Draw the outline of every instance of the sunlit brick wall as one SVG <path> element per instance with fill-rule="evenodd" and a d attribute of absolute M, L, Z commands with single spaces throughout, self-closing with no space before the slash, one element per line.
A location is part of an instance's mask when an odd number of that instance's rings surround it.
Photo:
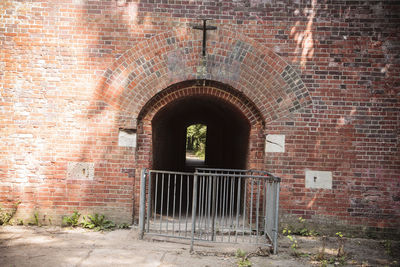
<path fill-rule="evenodd" d="M 116 220 L 128 222 L 137 217 L 138 172 L 151 159 L 137 155 L 137 148 L 118 146 L 119 128 L 137 129 L 137 116 L 152 97 L 172 84 L 199 77 L 202 33 L 191 28 L 192 24 L 200 24 L 200 18 L 213 18 L 209 23 L 218 27 L 218 31 L 209 31 L 207 75 L 236 89 L 253 101 L 262 115 L 265 123 L 264 134 L 285 135 L 285 152 L 262 154 L 264 168 L 282 177 L 281 203 L 282 221 L 301 216 L 329 225 L 334 222 L 352 227 L 364 227 L 371 232 L 392 231 L 400 228 L 400 162 L 398 132 L 399 126 L 400 52 L 400 3 L 396 1 L 237 0 L 227 1 L 70 0 L 56 1 L 14 1 L 2 0 L 0 4 L 0 201 L 5 208 L 21 200 L 18 216 L 28 218 L 37 210 L 43 220 L 59 220 L 60 216 L 75 211 L 104 213 Z M 305 188 L 305 170 L 327 171 L 332 173 L 332 189 Z M 73 163 L 93 164 L 93 176 L 68 175 L 68 166 Z M 244 59 L 230 58 L 226 54 L 237 50 L 244 51 Z M 150 140 L 138 140 L 138 145 L 144 147 Z M 264 64 L 256 64 L 258 57 L 263 57 Z M 296 102 L 296 95 L 302 94 L 301 102 Z"/>

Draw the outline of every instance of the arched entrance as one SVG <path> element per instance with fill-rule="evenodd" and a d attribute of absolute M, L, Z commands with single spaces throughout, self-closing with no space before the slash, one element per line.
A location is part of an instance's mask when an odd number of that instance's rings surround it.
<path fill-rule="evenodd" d="M 138 137 L 137 158 L 143 167 L 158 169 L 180 171 L 192 171 L 193 167 L 185 163 L 185 141 L 186 127 L 192 124 L 199 123 L 207 125 L 207 144 L 205 159 L 205 166 L 216 168 L 234 168 L 238 169 L 251 168 L 262 168 L 264 151 L 263 122 L 262 116 L 253 103 L 245 96 L 228 85 L 212 81 L 201 81 L 199 87 L 199 81 L 193 80 L 172 85 L 153 97 L 143 108 L 138 117 Z"/>
<path fill-rule="evenodd" d="M 143 159 L 144 167 L 157 170 L 187 172 L 193 172 L 195 167 L 187 162 L 185 157 L 186 129 L 190 124 L 201 123 L 207 126 L 207 138 L 204 167 L 210 168 L 239 169 L 262 168 L 264 142 L 262 117 L 251 101 L 231 87 L 224 84 L 212 81 L 200 81 L 193 80 L 171 86 L 154 97 L 143 109 L 139 117 L 138 138 L 138 160 Z M 192 179 L 172 180 L 170 176 L 166 176 L 158 183 L 162 183 L 157 192 L 152 188 L 152 195 L 161 198 L 164 192 L 174 192 L 179 195 L 183 195 L 183 202 L 190 202 L 192 195 L 192 191 L 186 192 L 187 188 L 192 188 Z M 157 212 L 161 212 L 180 207 L 173 207 L 173 199 L 160 200 Z M 230 201 L 235 202 L 238 190 L 238 185 L 229 182 L 227 187 L 232 188 L 234 197 Z M 240 202 L 236 207 L 240 208 Z M 169 195 L 173 198 L 174 194 Z"/>

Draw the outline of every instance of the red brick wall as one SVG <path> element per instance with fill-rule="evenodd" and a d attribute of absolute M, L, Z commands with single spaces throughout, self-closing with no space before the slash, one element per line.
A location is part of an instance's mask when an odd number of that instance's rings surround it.
<path fill-rule="evenodd" d="M 400 4 L 396 1 L 329 1 L 301 0 L 177 1 L 115 0 L 11 1 L 5 0 L 0 2 L 0 203 L 5 206 L 21 200 L 19 216 L 30 217 L 34 210 L 55 220 L 73 210 L 104 213 L 119 221 L 130 221 L 137 206 L 138 171 L 151 162 L 151 126 L 141 127 L 140 115 L 146 105 L 151 106 L 151 99 L 165 89 L 188 80 L 207 79 L 224 85 L 229 94 L 240 94 L 252 104 L 243 106 L 243 112 L 253 106 L 264 125 L 263 133 L 286 134 L 286 152 L 263 154 L 263 142 L 259 141 L 257 153 L 250 157 L 266 169 L 282 177 L 281 209 L 283 215 L 301 216 L 328 224 L 332 222 L 378 231 L 400 228 L 400 161 L 398 135 L 399 124 L 400 52 Z M 333 171 L 333 190 L 305 189 L 305 169 Z M 94 162 L 95 172 L 93 180 L 68 180 L 66 176 L 68 162 Z M 208 32 L 207 60 L 201 60 L 201 31 L 191 29 L 191 25 L 203 17 L 214 18 L 210 23 L 219 29 Z M 117 146 L 119 128 L 131 128 L 150 137 L 138 139 L 138 149 Z M 264 136 L 258 133 L 257 140 L 263 140 Z"/>

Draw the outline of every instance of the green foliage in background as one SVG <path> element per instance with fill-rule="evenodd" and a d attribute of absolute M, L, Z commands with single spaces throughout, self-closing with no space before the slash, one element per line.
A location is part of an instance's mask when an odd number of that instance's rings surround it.
<path fill-rule="evenodd" d="M 186 149 L 188 151 L 192 151 L 195 155 L 203 160 L 205 159 L 206 136 L 207 130 L 207 126 L 202 124 L 195 124 L 188 127 L 187 128 Z"/>

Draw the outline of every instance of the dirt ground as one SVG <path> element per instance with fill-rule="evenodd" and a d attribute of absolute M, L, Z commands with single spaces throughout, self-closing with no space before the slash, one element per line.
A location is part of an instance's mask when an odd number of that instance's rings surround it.
<path fill-rule="evenodd" d="M 266 255 L 265 250 L 250 246 L 244 246 L 203 243 L 195 242 L 195 252 L 189 253 L 189 241 L 173 239 L 166 240 L 160 237 L 147 237 L 143 240 L 138 240 L 138 231 L 134 228 L 127 230 L 117 230 L 109 232 L 100 232 L 90 231 L 80 228 L 76 229 L 53 227 L 0 226 L 0 266 L 159 266 L 238 266 L 239 259 L 235 256 L 235 252 L 240 248 L 247 253 L 249 262 L 254 266 L 325 266 L 365 266 L 399 266 L 400 249 L 398 241 L 384 241 L 353 238 L 346 238 L 344 245 L 345 256 L 341 259 L 335 258 L 338 247 L 337 238 L 331 237 L 322 243 L 322 237 L 306 237 L 296 236 L 298 246 L 296 250 L 297 256 L 293 255 L 292 244 L 286 236 L 280 236 L 279 241 L 279 253 L 275 255 Z M 325 259 L 315 260 L 322 247 L 323 243 L 325 243 L 325 251 L 323 255 Z"/>

